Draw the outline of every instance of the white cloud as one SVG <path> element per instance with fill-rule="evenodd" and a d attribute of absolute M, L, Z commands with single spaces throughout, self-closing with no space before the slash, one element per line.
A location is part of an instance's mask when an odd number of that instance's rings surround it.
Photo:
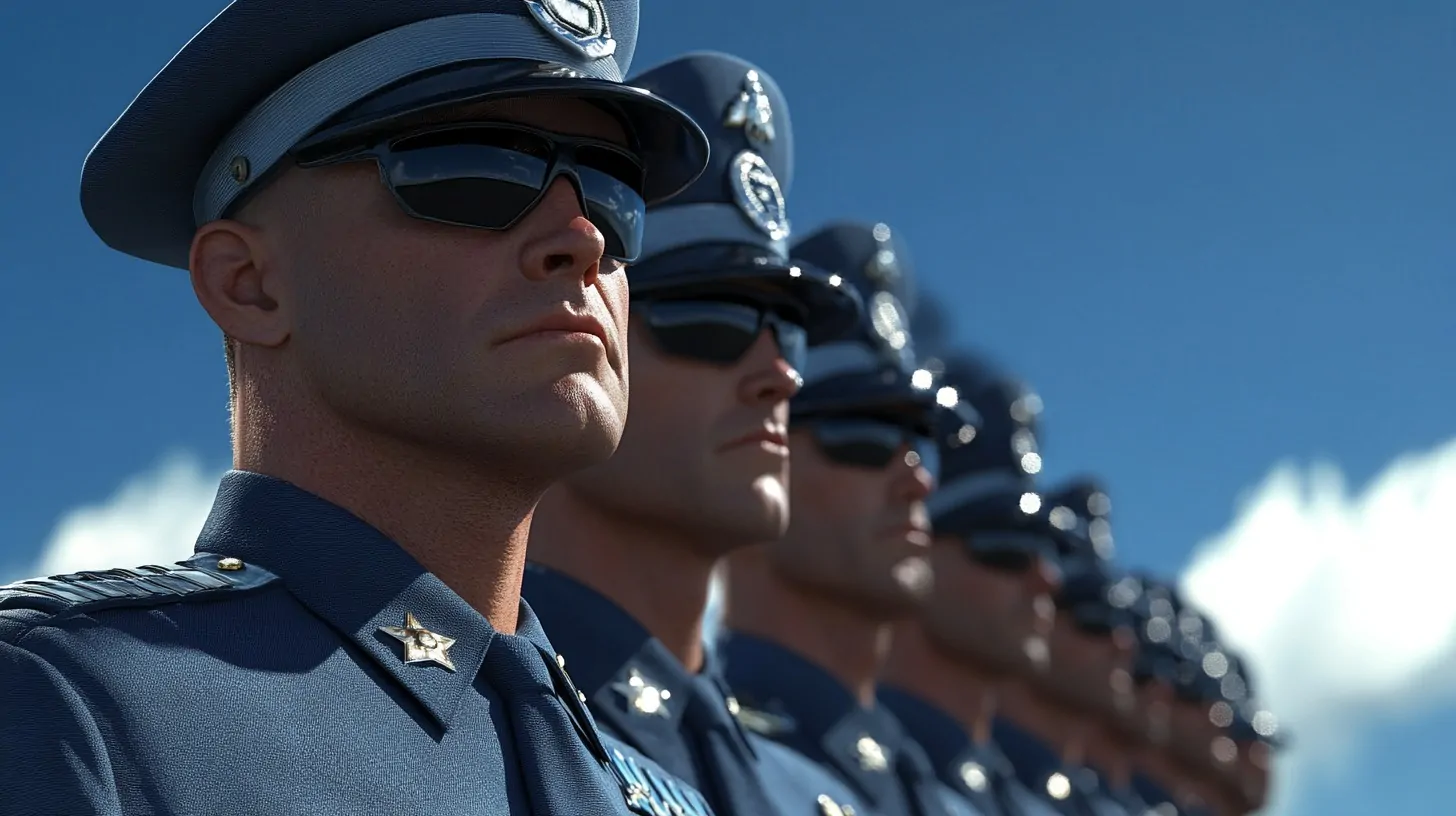
<path fill-rule="evenodd" d="M 1371 725 L 1411 716 L 1456 702 L 1456 593 L 1449 588 L 1456 566 L 1456 439 L 1431 451 L 1397 459 L 1358 493 L 1350 493 L 1339 470 L 1329 465 L 1277 467 L 1242 503 L 1230 527 L 1199 547 L 1181 581 L 1188 598 L 1211 613 L 1228 643 L 1250 656 L 1260 696 L 1294 732 L 1293 748 L 1285 755 L 1271 813 L 1297 813 L 1301 787 L 1341 772 Z"/>
<path fill-rule="evenodd" d="M 221 471 L 205 469 L 193 454 L 174 454 L 163 459 L 153 470 L 129 478 L 104 502 L 71 510 L 60 520 L 44 546 L 39 562 L 19 578 L 75 572 L 82 570 L 171 563 L 188 557 L 214 500 Z"/>

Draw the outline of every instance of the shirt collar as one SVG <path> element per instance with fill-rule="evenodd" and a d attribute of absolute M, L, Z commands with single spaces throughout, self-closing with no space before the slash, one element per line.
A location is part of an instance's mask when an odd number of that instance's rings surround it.
<path fill-rule="evenodd" d="M 495 631 L 486 619 L 388 537 L 345 509 L 289 483 L 260 474 L 234 470 L 223 476 L 213 508 L 196 544 L 196 551 L 234 557 L 272 571 L 302 604 L 362 650 L 425 707 L 441 727 L 447 729 L 466 692 L 470 690 Z M 404 663 L 402 642 L 386 632 L 384 627 L 404 627 L 409 614 L 431 633 L 455 639 L 447 653 L 455 671 L 434 663 Z M 517 633 L 547 648 L 551 647 L 534 614 L 523 603 Z"/>
<path fill-rule="evenodd" d="M 873 799 L 876 791 L 894 783 L 896 762 L 900 753 L 908 748 L 905 732 L 892 713 L 882 705 L 869 710 L 861 706 L 850 691 L 825 670 L 783 647 L 752 636 L 725 631 L 721 645 L 727 680 L 740 707 L 740 717 L 746 724 L 758 721 L 767 728 L 754 729 L 791 747 L 818 763 L 831 765 Z"/>
<path fill-rule="evenodd" d="M 528 562 L 522 592 L 540 611 L 543 626 L 550 631 L 572 677 L 601 718 L 608 721 L 641 751 L 648 752 L 661 740 L 679 740 L 678 727 L 695 679 L 665 646 L 649 633 L 637 620 L 602 594 L 560 572 Z"/>
<path fill-rule="evenodd" d="M 919 697 L 899 689 L 888 687 L 880 690 L 878 696 L 881 703 L 893 712 L 911 738 L 923 748 L 941 780 L 957 789 L 963 786 L 977 792 L 995 778 L 1013 778 L 1016 774 L 1009 760 L 993 740 L 983 744 L 976 743 L 965 729 L 947 713 Z M 972 774 L 977 771 L 984 775 L 981 783 L 977 784 Z"/>

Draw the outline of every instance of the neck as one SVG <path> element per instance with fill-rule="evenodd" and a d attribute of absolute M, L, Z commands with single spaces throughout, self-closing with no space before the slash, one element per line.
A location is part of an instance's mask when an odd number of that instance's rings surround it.
<path fill-rule="evenodd" d="M 703 632 L 704 617 L 716 561 L 698 551 L 684 533 L 652 525 L 647 521 L 608 513 L 564 482 L 545 492 L 530 540 L 530 560 L 562 573 L 600 593 L 627 612 L 658 640 L 691 672 L 700 672 L 704 661 Z"/>
<path fill-rule="evenodd" d="M 278 478 L 342 507 L 385 534 L 486 618 L 497 632 L 516 633 L 526 549 L 534 509 L 543 487 L 500 476 L 502 468 L 483 469 L 477 461 L 449 452 L 425 447 L 325 418 L 323 410 L 290 412 L 285 422 L 272 412 L 255 407 L 250 411 L 239 410 L 233 467 Z"/>
<path fill-rule="evenodd" d="M 725 619 L 727 629 L 772 642 L 824 669 L 854 695 L 863 708 L 874 708 L 876 679 L 888 651 L 891 629 L 888 623 L 866 615 L 848 602 L 785 580 L 769 562 L 766 547 L 752 547 L 731 555 Z"/>
<path fill-rule="evenodd" d="M 1133 748 L 1124 742 L 1111 727 L 1094 727 L 1089 732 L 1086 747 L 1088 762 L 1098 770 L 1114 788 L 1125 789 L 1131 785 L 1131 763 L 1130 754 Z"/>
<path fill-rule="evenodd" d="M 1155 745 L 1149 744 L 1141 747 L 1138 753 L 1136 762 L 1138 769 L 1171 794 L 1177 800 L 1175 804 L 1186 805 L 1202 799 L 1195 787 L 1190 784 L 1187 777 L 1167 754 L 1165 749 Z"/>
<path fill-rule="evenodd" d="M 951 716 L 979 745 L 989 742 L 999 694 L 1000 679 L 976 665 L 957 658 L 936 644 L 917 622 L 904 622 L 895 627 L 892 644 L 882 677 L 883 682 L 912 694 Z"/>
<path fill-rule="evenodd" d="M 1070 766 L 1083 765 L 1086 761 L 1086 746 L 1091 726 L 1083 717 L 1038 695 L 1024 682 L 1008 683 L 1003 689 L 1001 697 L 1001 708 L 1009 720 L 1037 737 L 1056 750 L 1064 763 Z"/>

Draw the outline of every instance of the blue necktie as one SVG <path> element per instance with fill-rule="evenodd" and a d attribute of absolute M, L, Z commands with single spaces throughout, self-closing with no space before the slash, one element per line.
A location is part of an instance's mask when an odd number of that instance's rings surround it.
<path fill-rule="evenodd" d="M 561 702 L 547 661 L 552 659 L 527 638 L 497 634 L 491 640 L 480 672 L 505 701 L 526 787 L 534 816 L 597 816 L 601 814 L 621 814 L 625 809 L 622 791 L 611 784 L 612 778 L 591 755 L 575 722 Z"/>
<path fill-rule="evenodd" d="M 698 749 L 699 766 L 705 778 L 700 780 L 700 790 L 710 797 L 713 810 L 721 816 L 772 816 L 775 812 L 760 779 L 752 768 L 753 757 L 747 744 L 727 708 L 726 700 L 718 686 L 708 677 L 700 675 L 693 679 L 683 721 Z"/>

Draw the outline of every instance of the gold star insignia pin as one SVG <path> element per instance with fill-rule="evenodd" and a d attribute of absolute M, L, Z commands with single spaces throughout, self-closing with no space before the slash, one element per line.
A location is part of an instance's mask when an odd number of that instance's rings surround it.
<path fill-rule="evenodd" d="M 636 669 L 630 669 L 627 681 L 614 683 L 612 688 L 627 699 L 632 708 L 638 713 L 666 718 L 670 716 L 666 702 L 671 698 L 671 691 L 659 687 L 647 679 Z"/>
<path fill-rule="evenodd" d="M 404 627 L 382 626 L 378 629 L 404 643 L 404 660 L 407 664 L 424 663 L 436 663 L 453 673 L 456 669 L 448 653 L 449 649 L 456 643 L 456 639 L 432 632 L 422 626 L 412 613 L 406 612 Z"/>

